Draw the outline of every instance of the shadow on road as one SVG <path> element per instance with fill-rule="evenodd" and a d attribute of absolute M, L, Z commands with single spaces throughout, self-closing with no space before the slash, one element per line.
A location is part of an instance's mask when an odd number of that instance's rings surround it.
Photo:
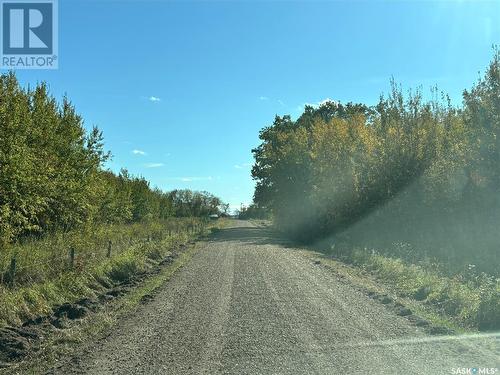
<path fill-rule="evenodd" d="M 305 249 L 317 252 L 319 257 L 331 258 L 331 246 L 335 241 L 333 237 L 325 238 L 314 243 L 310 244 L 299 243 L 285 237 L 284 235 L 270 227 L 260 227 L 238 226 L 236 227 L 224 228 L 208 237 L 208 240 L 215 242 L 228 242 L 233 241 L 257 245 L 278 245 L 289 250 L 303 250 Z"/>
<path fill-rule="evenodd" d="M 292 246 L 292 243 L 274 230 L 269 228 L 255 227 L 234 227 L 223 229 L 216 233 L 212 234 L 209 238 L 210 241 L 219 242 L 237 241 L 247 243 L 258 245 L 267 245 L 265 244 L 280 245 L 286 247 Z"/>

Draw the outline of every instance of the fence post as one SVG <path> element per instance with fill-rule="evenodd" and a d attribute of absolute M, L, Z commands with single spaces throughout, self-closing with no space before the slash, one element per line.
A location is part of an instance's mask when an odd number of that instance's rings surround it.
<path fill-rule="evenodd" d="M 13 286 L 15 282 L 16 264 L 17 262 L 15 257 L 13 257 L 11 258 L 10 269 L 10 282 L 12 286 Z"/>
<path fill-rule="evenodd" d="M 109 258 L 111 257 L 112 249 L 112 242 L 110 239 L 108 242 L 107 257 Z"/>
<path fill-rule="evenodd" d="M 70 263 L 70 267 L 73 268 L 74 268 L 75 252 L 74 248 L 72 246 L 69 251 Z"/>

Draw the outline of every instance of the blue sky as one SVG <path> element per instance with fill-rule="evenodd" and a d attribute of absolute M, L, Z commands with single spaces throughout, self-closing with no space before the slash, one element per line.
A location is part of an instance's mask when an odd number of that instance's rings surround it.
<path fill-rule="evenodd" d="M 434 83 L 450 94 L 455 103 L 460 103 L 462 90 L 470 87 L 487 65 L 492 55 L 492 44 L 500 44 L 500 2 L 261 2 L 218 1 L 206 2 L 59 0 L 59 70 L 18 71 L 18 76 L 24 85 L 46 80 L 57 99 L 67 94 L 84 118 L 87 126 L 97 125 L 103 130 L 107 147 L 114 156 L 108 167 L 115 171 L 125 166 L 131 173 L 143 176 L 162 189 L 186 188 L 209 191 L 221 197 L 234 208 L 251 201 L 254 186 L 250 176 L 251 149 L 258 145 L 258 130 L 272 122 L 275 114 L 297 117 L 305 103 L 317 103 L 326 98 L 375 104 L 380 94 L 387 91 L 391 75 L 406 88 L 422 85 L 425 92 Z"/>

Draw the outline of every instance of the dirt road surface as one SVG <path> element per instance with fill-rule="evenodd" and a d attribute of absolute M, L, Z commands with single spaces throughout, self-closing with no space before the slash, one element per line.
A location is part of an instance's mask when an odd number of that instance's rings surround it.
<path fill-rule="evenodd" d="M 339 282 L 333 273 L 285 246 L 268 229 L 255 227 L 251 223 L 235 221 L 232 227 L 224 229 L 200 245 L 200 249 L 188 264 L 179 271 L 159 290 L 154 299 L 120 322 L 111 334 L 63 367 L 52 371 L 57 374 L 350 374 L 453 374 L 457 368 L 499 368 L 499 355 L 482 347 L 482 339 L 451 340 L 427 336 L 404 318 L 396 315 L 348 284 Z"/>

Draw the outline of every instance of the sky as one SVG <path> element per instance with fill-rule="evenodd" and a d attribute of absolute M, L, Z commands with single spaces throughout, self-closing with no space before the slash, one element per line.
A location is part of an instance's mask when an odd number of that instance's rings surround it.
<path fill-rule="evenodd" d="M 381 94 L 388 91 L 391 76 L 406 89 L 421 86 L 426 93 L 433 84 L 450 95 L 454 103 L 460 104 L 463 90 L 470 88 L 487 66 L 492 56 L 492 44 L 500 44 L 500 1 L 493 2 L 323 1 L 254 1 L 171 1 L 59 0 L 59 69 L 17 71 L 23 86 L 46 80 L 52 94 L 60 100 L 66 93 L 86 122 L 85 127 L 98 126 L 104 133 L 106 149 L 112 152 L 113 158 L 105 167 L 116 172 L 123 168 L 136 175 L 144 176 L 151 184 L 166 191 L 185 188 L 208 191 L 220 197 L 234 209 L 251 202 L 255 183 L 251 180 L 252 149 L 259 144 L 259 129 L 272 124 L 275 115 L 289 114 L 294 118 L 301 114 L 304 104 L 315 104 L 327 99 L 375 104 Z"/>

